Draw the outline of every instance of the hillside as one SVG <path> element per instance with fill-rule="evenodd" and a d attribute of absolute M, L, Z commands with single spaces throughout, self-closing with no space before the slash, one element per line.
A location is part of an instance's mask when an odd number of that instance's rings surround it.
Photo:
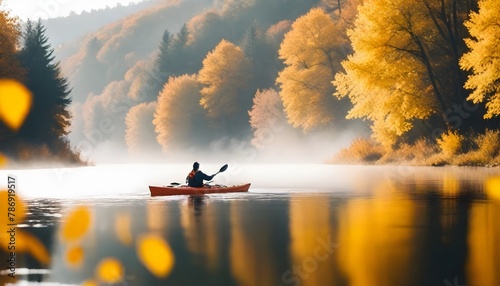
<path fill-rule="evenodd" d="M 47 19 L 42 21 L 46 29 L 46 33 L 52 46 L 57 49 L 61 49 L 63 45 L 74 41 L 90 32 L 95 31 L 108 24 L 117 21 L 137 12 L 147 9 L 157 4 L 158 0 L 144 0 L 143 2 L 132 4 L 126 6 L 118 5 L 115 7 L 107 7 L 106 9 L 92 10 L 90 12 L 84 11 L 80 14 L 73 13 L 66 17 L 53 18 Z M 62 60 L 60 52 L 57 56 Z"/>

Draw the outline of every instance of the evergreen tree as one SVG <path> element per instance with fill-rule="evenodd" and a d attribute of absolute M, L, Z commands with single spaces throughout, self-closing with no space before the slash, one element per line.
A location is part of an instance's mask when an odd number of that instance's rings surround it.
<path fill-rule="evenodd" d="M 193 70 L 193 66 L 191 49 L 188 47 L 189 33 L 187 26 L 183 25 L 181 29 L 177 34 L 172 41 L 171 48 L 171 70 L 173 75 L 178 76 L 185 74 L 197 72 Z"/>
<path fill-rule="evenodd" d="M 72 95 L 73 101 L 81 102 L 85 101 L 87 97 L 90 93 L 101 94 L 106 85 L 106 66 L 97 57 L 102 45 L 98 38 L 94 37 L 87 43 L 86 47 L 85 56 L 82 61 L 82 64 L 79 70 L 79 74 L 76 78 L 85 79 L 78 82 L 78 83 L 72 91 Z"/>
<path fill-rule="evenodd" d="M 52 148 L 64 141 L 63 136 L 67 135 L 71 117 L 68 111 L 68 106 L 71 102 L 69 96 L 70 92 L 67 81 L 61 74 L 59 63 L 54 62 L 53 50 L 48 43 L 48 39 L 45 35 L 45 29 L 40 20 L 36 23 L 29 21 L 23 34 L 23 38 L 24 42 L 19 55 L 20 62 L 27 71 L 26 80 L 26 85 L 31 91 L 33 95 L 33 105 L 31 111 L 19 133 L 19 138 L 35 144 L 41 144 L 45 143 Z"/>
<path fill-rule="evenodd" d="M 171 53 L 172 37 L 171 33 L 167 30 L 166 30 L 163 35 L 161 44 L 160 45 L 159 49 L 159 53 L 156 60 L 156 66 L 157 70 L 161 73 L 168 74 L 171 67 Z"/>

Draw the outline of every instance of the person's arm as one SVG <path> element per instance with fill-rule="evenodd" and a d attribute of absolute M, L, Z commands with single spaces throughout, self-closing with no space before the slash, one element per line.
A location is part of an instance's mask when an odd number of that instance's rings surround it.
<path fill-rule="evenodd" d="M 209 181 L 213 179 L 214 175 L 210 176 L 209 176 L 202 172 L 202 178 L 205 180 Z"/>

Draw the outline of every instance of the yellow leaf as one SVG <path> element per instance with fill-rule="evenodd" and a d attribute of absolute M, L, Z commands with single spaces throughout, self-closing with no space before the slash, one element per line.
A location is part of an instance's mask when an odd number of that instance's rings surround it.
<path fill-rule="evenodd" d="M 0 117 L 8 126 L 14 130 L 20 129 L 25 119 L 28 114 L 32 104 L 32 97 L 30 91 L 25 86 L 18 82 L 13 80 L 0 80 Z"/>
<path fill-rule="evenodd" d="M 106 258 L 101 261 L 97 267 L 96 272 L 97 276 L 99 280 L 105 283 L 115 283 L 121 281 L 123 278 L 123 267 L 120 261 L 114 258 Z"/>
<path fill-rule="evenodd" d="M 82 247 L 80 246 L 73 246 L 75 247 L 70 247 L 66 252 L 66 260 L 67 264 L 71 267 L 80 266 L 84 258 L 84 251 Z"/>
<path fill-rule="evenodd" d="M 494 177 L 487 179 L 485 183 L 485 191 L 488 197 L 492 199 L 500 200 L 500 177 Z"/>
<path fill-rule="evenodd" d="M 155 235 L 143 235 L 137 242 L 137 250 L 138 256 L 140 260 L 151 273 L 158 277 L 164 277 L 168 276 L 172 269 L 174 265 L 175 259 L 174 255 L 170 247 L 166 241 L 162 237 Z"/>
<path fill-rule="evenodd" d="M 16 246 L 16 250 L 19 252 L 23 252 L 28 253 L 43 265 L 49 265 L 51 259 L 50 255 L 45 246 L 42 242 L 40 242 L 38 238 L 29 233 L 21 231 L 20 229 L 17 229 Z"/>
<path fill-rule="evenodd" d="M 87 208 L 89 207 L 81 206 L 70 212 L 66 220 L 63 224 L 61 230 L 62 239 L 68 241 L 73 241 L 77 240 L 81 238 L 89 231 L 91 224 L 91 211 Z"/>
<path fill-rule="evenodd" d="M 18 190 L 11 189 L 10 193 L 6 190 L 0 191 L 0 209 L 2 210 L 3 214 L 0 215 L 0 231 L 3 232 L 3 228 L 7 227 L 9 223 L 10 224 L 17 224 L 22 223 L 25 217 L 26 213 L 26 208 L 24 203 L 16 193 L 14 193 Z"/>
<path fill-rule="evenodd" d="M 1 154 L 0 155 L 0 167 L 6 165 L 8 161 L 6 157 Z"/>

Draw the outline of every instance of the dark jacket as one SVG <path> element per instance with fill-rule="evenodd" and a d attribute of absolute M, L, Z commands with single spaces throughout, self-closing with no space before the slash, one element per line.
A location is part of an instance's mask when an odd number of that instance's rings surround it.
<path fill-rule="evenodd" d="M 210 176 L 207 175 L 202 172 L 203 171 L 197 170 L 199 171 L 191 171 L 188 176 L 188 178 L 187 176 L 188 186 L 193 187 L 201 187 L 204 185 L 203 180 L 205 180 L 209 181 L 213 179 L 214 175 Z"/>

